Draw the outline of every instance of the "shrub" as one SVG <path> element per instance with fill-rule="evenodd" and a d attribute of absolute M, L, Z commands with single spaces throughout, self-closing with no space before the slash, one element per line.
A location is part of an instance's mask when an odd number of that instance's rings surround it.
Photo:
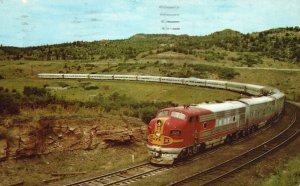
<path fill-rule="evenodd" d="M 154 118 L 158 109 L 155 107 L 146 107 L 140 110 L 140 117 L 143 122 L 147 124 L 151 121 L 152 118 Z"/>
<path fill-rule="evenodd" d="M 69 85 L 67 83 L 63 82 L 58 82 L 58 84 L 59 86 L 65 88 L 63 87 L 68 87 Z"/>
<path fill-rule="evenodd" d="M 14 94 L 9 93 L 5 92 L 0 92 L 0 114 L 7 114 L 12 115 L 19 114 L 20 112 L 19 104 L 14 95 Z"/>
<path fill-rule="evenodd" d="M 95 90 L 100 88 L 97 86 L 87 86 L 83 88 L 86 90 Z"/>
<path fill-rule="evenodd" d="M 32 95 L 42 97 L 46 95 L 47 93 L 46 89 L 44 88 L 33 87 L 25 86 L 23 92 L 24 95 L 26 96 L 30 96 Z"/>
<path fill-rule="evenodd" d="M 236 72 L 232 69 L 228 68 L 222 68 L 224 69 L 220 69 L 218 72 L 218 76 L 221 78 L 226 79 L 231 79 L 235 77 L 237 75 L 238 75 L 240 74 Z"/>

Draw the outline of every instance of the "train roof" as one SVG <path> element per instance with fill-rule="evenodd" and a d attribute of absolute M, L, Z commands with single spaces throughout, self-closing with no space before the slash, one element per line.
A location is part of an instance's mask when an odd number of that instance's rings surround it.
<path fill-rule="evenodd" d="M 278 90 L 273 92 L 276 92 L 270 96 L 273 97 L 277 99 L 281 98 L 285 96 L 285 94 L 281 92 Z"/>
<path fill-rule="evenodd" d="M 62 75 L 69 76 L 88 76 L 90 74 L 64 74 Z"/>
<path fill-rule="evenodd" d="M 40 73 L 37 75 L 62 75 L 64 74 L 58 73 Z"/>
<path fill-rule="evenodd" d="M 137 75 L 114 75 L 114 77 L 137 77 Z"/>
<path fill-rule="evenodd" d="M 211 80 L 207 79 L 206 82 L 215 83 L 227 83 L 227 81 L 217 80 Z"/>
<path fill-rule="evenodd" d="M 273 101 L 275 99 L 269 96 L 262 96 L 264 97 L 260 97 L 244 98 L 238 100 L 244 103 L 246 103 L 250 105 L 260 104 Z"/>
<path fill-rule="evenodd" d="M 246 86 L 246 84 L 237 82 L 229 82 L 228 80 L 227 84 L 231 85 L 235 85 Z"/>
<path fill-rule="evenodd" d="M 177 107 L 173 107 L 162 109 L 161 111 L 165 110 L 172 111 L 177 111 L 187 115 L 187 116 L 194 115 L 202 115 L 209 114 L 213 113 L 209 110 L 202 108 L 198 108 L 191 106 L 179 106 Z"/>
<path fill-rule="evenodd" d="M 160 76 L 156 76 L 144 75 L 138 75 L 138 77 L 147 78 L 160 78 Z"/>
<path fill-rule="evenodd" d="M 197 108 L 211 110 L 209 111 L 216 112 L 226 111 L 228 110 L 237 109 L 246 107 L 247 106 L 243 103 L 238 101 L 224 101 L 226 102 L 218 103 L 206 103 L 198 104 L 194 106 L 193 107 Z"/>
<path fill-rule="evenodd" d="M 264 86 L 251 84 L 244 84 L 249 88 L 250 87 L 256 89 L 260 89 L 264 88 Z"/>

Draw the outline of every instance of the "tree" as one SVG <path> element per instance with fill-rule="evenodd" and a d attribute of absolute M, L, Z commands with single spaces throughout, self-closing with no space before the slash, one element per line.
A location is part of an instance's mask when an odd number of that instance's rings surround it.
<path fill-rule="evenodd" d="M 294 53 L 294 55 L 293 55 L 297 63 L 298 61 L 300 64 L 300 47 L 297 47 L 296 51 Z"/>
<path fill-rule="evenodd" d="M 15 98 L 14 99 L 13 94 L 6 92 L 0 92 L 0 115 L 5 114 L 13 115 L 15 114 L 19 114 L 20 112 L 19 105 Z"/>

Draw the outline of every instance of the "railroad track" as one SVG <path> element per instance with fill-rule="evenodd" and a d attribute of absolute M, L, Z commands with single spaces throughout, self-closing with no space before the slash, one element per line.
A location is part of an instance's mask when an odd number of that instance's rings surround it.
<path fill-rule="evenodd" d="M 231 147 L 227 145 L 216 148 L 210 150 L 188 159 L 185 161 L 181 161 L 172 166 L 159 166 L 146 162 L 106 174 L 72 183 L 65 186 L 92 186 L 97 185 L 101 186 L 116 185 L 124 185 L 132 183 L 145 177 L 154 175 L 160 172 L 179 167 L 179 166 L 187 164 L 199 159 L 208 158 L 206 157 L 215 152 L 225 148 Z M 197 181 L 198 173 L 201 177 L 204 173 L 205 174 L 213 176 L 212 171 L 219 168 L 223 165 L 230 163 L 233 159 L 237 159 L 248 153 L 253 152 L 251 153 L 264 152 L 259 150 L 255 151 L 256 147 L 243 154 L 219 164 L 204 171 L 196 173 L 193 175 L 172 183 L 169 185 L 180 185 L 185 183 L 189 183 L 191 181 Z M 263 150 L 266 152 L 272 144 L 270 143 L 273 139 L 278 138 L 286 133 L 294 124 L 290 124 L 289 127 L 276 136 L 270 140 L 259 146 L 264 146 Z M 261 132 L 269 127 L 269 126 L 265 128 L 254 133 L 248 136 L 256 135 Z M 296 119 L 296 115 L 294 115 L 291 123 L 295 123 Z M 226 171 L 222 173 L 218 172 L 218 176 L 222 175 L 224 178 Z M 240 140 L 233 142 L 238 143 L 245 140 L 245 138 L 241 138 Z M 243 165 L 238 162 L 237 162 L 236 165 Z"/>
<path fill-rule="evenodd" d="M 114 172 L 91 178 L 77 182 L 72 183 L 65 186 L 82 186 L 101 185 L 105 186 L 112 185 L 117 185 L 127 184 L 131 182 L 136 181 L 136 179 L 140 179 L 143 177 L 153 175 L 165 169 L 167 169 L 167 167 L 161 167 L 155 166 L 147 162 L 139 164 L 120 170 Z"/>
<path fill-rule="evenodd" d="M 218 148 L 211 150 L 201 154 L 201 157 L 197 156 L 196 156 L 185 161 L 180 162 L 175 165 L 171 166 L 160 166 L 154 165 L 148 162 L 143 163 L 136 165 L 120 170 L 99 176 L 80 181 L 76 182 L 66 185 L 67 186 L 90 186 L 95 185 L 99 186 L 118 185 L 125 185 L 136 181 L 145 177 L 154 175 L 160 172 L 170 169 L 172 169 L 195 160 L 204 158 L 210 154 L 215 152 L 221 149 L 222 148 Z"/>
<path fill-rule="evenodd" d="M 197 172 L 180 180 L 173 182 L 167 186 L 184 185 L 212 185 L 239 170 L 254 163 L 258 160 L 274 151 L 290 141 L 298 134 L 300 133 L 299 118 L 296 117 L 300 114 L 299 108 L 289 103 L 285 103 L 289 106 L 292 107 L 294 111 L 292 119 L 288 127 L 284 130 L 275 136 L 271 139 L 243 153 L 221 163 L 211 167 L 205 170 Z"/>
<path fill-rule="evenodd" d="M 196 160 L 207 158 L 210 154 L 215 153 L 215 152 L 225 148 L 228 148 L 230 146 L 221 146 L 223 147 L 214 148 L 203 153 L 199 154 L 199 156 L 195 156 L 185 160 L 179 162 L 174 165 L 170 166 L 160 166 L 154 165 L 148 162 L 146 162 L 126 168 L 113 172 L 95 177 L 84 180 L 83 180 L 66 185 L 64 186 L 91 186 L 95 185 L 99 186 L 118 185 L 126 185 L 141 179 L 145 177 L 154 175 L 158 173 L 166 170 L 173 169 L 182 165 L 190 163 Z"/>

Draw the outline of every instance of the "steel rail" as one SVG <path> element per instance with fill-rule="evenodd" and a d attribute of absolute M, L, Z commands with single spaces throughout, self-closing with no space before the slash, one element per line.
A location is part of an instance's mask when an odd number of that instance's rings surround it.
<path fill-rule="evenodd" d="M 66 186 L 72 186 L 79 185 L 83 183 L 86 183 L 91 181 L 100 179 L 111 176 L 125 172 L 133 169 L 142 167 L 146 166 L 151 165 L 149 162 L 145 162 L 137 165 L 132 166 L 119 170 L 109 173 L 94 177 L 87 179 L 72 183 L 65 185 Z"/>

